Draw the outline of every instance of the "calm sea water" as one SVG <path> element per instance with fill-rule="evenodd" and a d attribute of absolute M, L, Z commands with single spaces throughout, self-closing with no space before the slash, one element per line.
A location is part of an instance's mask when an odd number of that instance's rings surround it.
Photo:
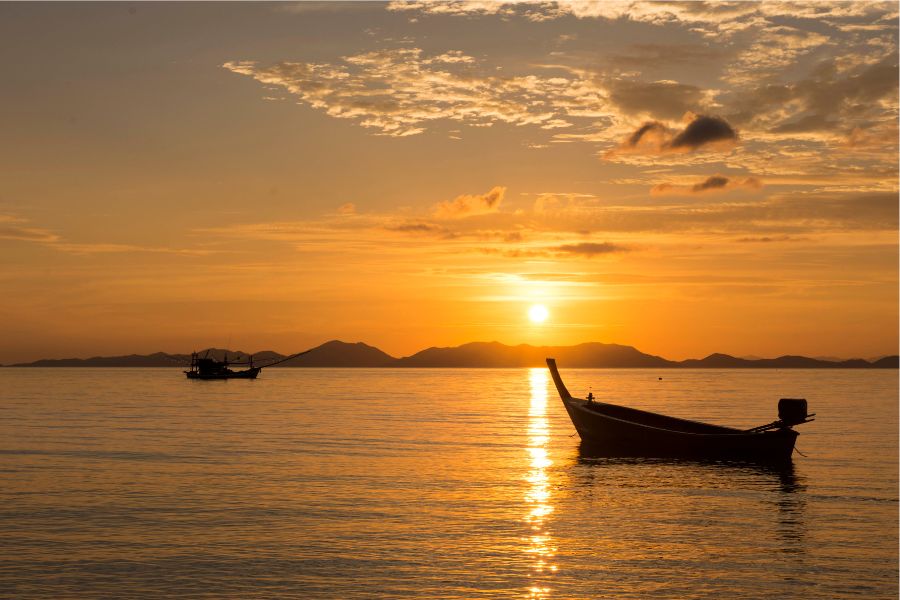
<path fill-rule="evenodd" d="M 819 420 L 801 427 L 792 469 L 770 469 L 738 465 L 597 458 L 585 455 L 545 370 L 405 370 L 267 369 L 257 381 L 198 382 L 164 369 L 0 369 L 0 596 L 20 598 L 112 597 L 307 598 L 753 598 L 896 598 L 898 593 L 898 371 L 565 370 L 563 375 L 573 393 L 662 412 L 746 428 L 774 420 L 778 397 L 806 397 Z"/>

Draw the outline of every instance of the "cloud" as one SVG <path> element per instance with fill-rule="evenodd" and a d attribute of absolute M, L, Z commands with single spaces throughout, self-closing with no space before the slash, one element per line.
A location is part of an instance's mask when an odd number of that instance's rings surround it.
<path fill-rule="evenodd" d="M 338 214 L 345 215 L 352 215 L 356 214 L 356 208 L 355 204 L 349 202 L 345 203 L 338 207 Z"/>
<path fill-rule="evenodd" d="M 507 188 L 502 186 L 495 186 L 489 192 L 479 195 L 461 195 L 451 201 L 442 202 L 435 207 L 435 216 L 442 219 L 454 219 L 497 212 L 503 200 Z"/>
<path fill-rule="evenodd" d="M 725 39 L 751 28 L 773 28 L 786 14 L 795 19 L 817 20 L 837 29 L 851 31 L 874 26 L 859 21 L 874 22 L 896 20 L 896 4 L 889 2 L 753 2 L 626 0 L 393 0 L 387 4 L 387 10 L 409 12 L 424 15 L 465 17 L 498 15 L 505 17 L 517 16 L 536 22 L 572 17 L 583 19 L 625 20 L 656 25 L 682 24 L 710 38 Z"/>
<path fill-rule="evenodd" d="M 674 65 L 707 63 L 727 56 L 727 50 L 721 46 L 704 43 L 636 43 L 625 48 L 618 54 L 611 55 L 608 62 L 609 66 L 625 66 L 640 69 L 667 67 Z"/>
<path fill-rule="evenodd" d="M 447 120 L 475 126 L 488 126 L 498 123 L 536 126 L 549 130 L 573 126 L 572 117 L 598 118 L 598 113 L 607 105 L 599 86 L 579 75 L 572 77 L 542 77 L 531 74 L 501 77 L 494 72 L 487 74 L 479 73 L 477 61 L 473 57 L 451 50 L 428 58 L 420 48 L 395 48 L 343 57 L 340 63 L 279 62 L 268 66 L 262 66 L 252 61 L 231 61 L 221 65 L 232 72 L 250 77 L 267 87 L 281 87 L 312 108 L 323 111 L 332 118 L 351 119 L 381 135 L 402 137 L 420 134 L 434 121 Z"/>
<path fill-rule="evenodd" d="M 703 90 L 695 86 L 669 81 L 644 82 L 633 80 L 616 79 L 607 82 L 610 100 L 620 108 L 623 113 L 632 115 L 637 114 L 649 114 L 656 118 L 669 119 L 676 119 L 688 112 L 698 110 L 705 100 L 706 95 Z"/>
<path fill-rule="evenodd" d="M 412 234 L 419 234 L 437 236 L 444 238 L 451 238 L 455 235 L 445 227 L 436 224 L 423 221 L 415 221 L 413 222 L 405 222 L 388 224 L 384 226 L 385 230 L 396 232 Z"/>
<path fill-rule="evenodd" d="M 100 242 L 74 242 L 68 241 L 62 236 L 51 230 L 45 228 L 28 226 L 28 220 L 10 215 L 0 215 L 0 240 L 5 240 L 39 244 L 65 253 L 81 255 L 94 254 L 127 253 L 142 252 L 202 256 L 218 253 L 216 251 L 204 249 L 187 249 L 163 247 L 152 247 Z"/>
<path fill-rule="evenodd" d="M 898 101 L 898 63 L 896 51 L 875 63 L 853 67 L 848 71 L 841 71 L 836 59 L 821 61 L 809 76 L 792 82 L 761 85 L 741 94 L 732 104 L 728 118 L 753 129 L 767 132 L 781 138 L 794 137 L 798 134 L 822 132 L 825 138 L 845 138 L 854 128 L 864 130 L 887 125 L 895 127 Z"/>
<path fill-rule="evenodd" d="M 741 243 L 764 243 L 787 242 L 805 241 L 809 238 L 783 235 L 779 236 L 746 237 L 736 240 Z"/>
<path fill-rule="evenodd" d="M 646 123 L 629 136 L 626 144 L 631 147 L 635 147 L 641 144 L 646 144 L 648 141 L 655 145 L 662 145 L 670 137 L 667 126 L 655 121 Z"/>
<path fill-rule="evenodd" d="M 0 240 L 7 240 L 40 243 L 45 244 L 52 244 L 60 241 L 60 236 L 53 232 L 47 229 L 26 226 L 27 221 L 10 215 L 0 215 Z"/>
<path fill-rule="evenodd" d="M 631 251 L 631 249 L 621 245 L 608 242 L 597 243 L 593 242 L 576 243 L 550 246 L 538 246 L 511 248 L 506 246 L 492 247 L 480 247 L 476 249 L 480 253 L 492 255 L 498 255 L 510 258 L 522 258 L 529 259 L 534 258 L 563 259 L 580 257 L 589 258 Z M 543 277 L 547 279 L 552 277 Z"/>
<path fill-rule="evenodd" d="M 567 244 L 558 246 L 554 248 L 555 251 L 564 254 L 584 256 L 588 257 L 628 251 L 628 248 L 620 245 L 607 242 L 600 243 L 588 242 L 581 242 L 583 243 Z"/>
<path fill-rule="evenodd" d="M 687 115 L 691 120 L 683 130 L 673 131 L 660 121 L 647 122 L 632 133 L 616 148 L 606 153 L 605 158 L 612 158 L 621 154 L 648 154 L 691 153 L 703 148 L 719 150 L 732 147 L 738 140 L 738 135 L 724 119 L 714 116 L 696 115 Z"/>
<path fill-rule="evenodd" d="M 690 122 L 685 129 L 676 134 L 669 144 L 669 149 L 694 151 L 703 146 L 720 143 L 735 143 L 738 138 L 737 134 L 727 122 L 721 118 L 701 115 Z"/>
<path fill-rule="evenodd" d="M 540 213 L 540 222 L 534 225 L 544 232 L 598 231 L 614 234 L 674 233 L 678 232 L 739 234 L 749 236 L 772 235 L 809 235 L 828 232 L 855 232 L 866 231 L 897 232 L 898 206 L 896 192 L 870 193 L 839 192 L 773 195 L 766 198 L 724 202 L 702 202 L 703 197 L 714 192 L 708 191 L 689 201 L 661 204 L 651 201 L 645 204 L 633 202 L 617 205 L 587 201 L 582 203 L 572 202 L 551 212 Z M 685 185 L 681 195 L 691 195 L 691 185 Z"/>
<path fill-rule="evenodd" d="M 753 83 L 767 78 L 796 63 L 800 57 L 828 43 L 829 37 L 820 33 L 791 27 L 770 25 L 753 31 L 751 43 L 743 48 L 737 57 L 729 66 L 724 78 L 732 85 Z"/>
<path fill-rule="evenodd" d="M 696 184 L 691 187 L 691 191 L 697 193 L 711 190 L 722 189 L 728 185 L 730 179 L 720 176 L 712 176 L 700 183 Z"/>
<path fill-rule="evenodd" d="M 620 205 L 575 196 L 565 205 L 540 213 L 530 210 L 496 212 L 486 221 L 478 218 L 441 221 L 429 216 L 391 213 L 340 216 L 333 213 L 302 221 L 245 223 L 196 231 L 209 240 L 228 240 L 227 247 L 237 249 L 233 239 L 246 243 L 237 252 L 272 251 L 267 245 L 253 245 L 257 242 L 287 244 L 305 255 L 358 256 L 359 260 L 383 264 L 386 257 L 401 257 L 406 265 L 421 265 L 424 258 L 466 262 L 465 255 L 473 252 L 509 259 L 576 260 L 633 255 L 650 240 L 698 243 L 698 239 L 734 245 L 736 241 L 763 243 L 831 239 L 847 236 L 848 244 L 878 240 L 895 240 L 898 223 L 898 205 L 895 194 L 780 194 L 761 200 L 702 202 L 703 195 L 684 203 L 630 202 Z M 602 232 L 604 242 L 585 237 L 587 231 Z"/>
<path fill-rule="evenodd" d="M 681 21 L 688 22 L 703 22 L 720 13 L 726 17 L 754 12 L 755 8 L 744 6 L 751 3 L 726 3 L 722 6 L 705 2 L 638 2 L 631 0 L 447 0 L 392 0 L 388 5 L 388 10 L 412 12 L 428 15 L 469 16 L 488 16 L 492 15 L 511 16 L 517 15 L 538 22 L 572 16 L 581 19 L 595 18 L 612 20 L 619 19 L 657 23 Z"/>
<path fill-rule="evenodd" d="M 514 14 L 515 8 L 514 2 L 507 2 L 490 0 L 392 0 L 387 4 L 387 9 L 391 11 L 406 11 L 432 15 L 439 15 L 462 16 L 477 15 Z"/>
<path fill-rule="evenodd" d="M 763 183 L 758 179 L 754 177 L 750 177 L 742 179 L 735 179 L 719 175 L 715 175 L 709 177 L 702 181 L 694 184 L 686 185 L 682 184 L 662 183 L 651 188 L 651 194 L 656 195 L 676 195 L 699 194 L 714 192 L 722 192 L 730 190 L 742 188 L 747 189 L 760 189 Z"/>

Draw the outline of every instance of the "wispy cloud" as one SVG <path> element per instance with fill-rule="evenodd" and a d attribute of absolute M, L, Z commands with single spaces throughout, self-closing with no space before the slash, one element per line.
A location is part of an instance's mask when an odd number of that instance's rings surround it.
<path fill-rule="evenodd" d="M 50 229 L 31 226 L 28 220 L 12 215 L 0 215 L 0 240 L 5 240 L 38 244 L 66 253 L 80 255 L 122 253 L 154 253 L 204 256 L 217 253 L 217 251 L 203 248 L 176 248 L 100 242 L 74 242 L 67 240 L 60 234 Z"/>
<path fill-rule="evenodd" d="M 432 123 L 443 120 L 455 121 L 473 125 L 490 125 L 498 122 L 534 126 L 549 130 L 571 126 L 566 109 L 591 97 L 600 105 L 600 91 L 590 83 L 576 78 L 525 76 L 501 77 L 472 70 L 477 60 L 456 50 L 427 57 L 419 47 L 374 51 L 346 57 L 338 64 L 322 63 L 284 62 L 263 66 L 251 61 L 226 62 L 223 67 L 235 73 L 249 76 L 268 86 L 282 87 L 305 103 L 335 118 L 352 119 L 382 135 L 403 137 L 420 134 Z"/>
<path fill-rule="evenodd" d="M 60 238 L 57 234 L 48 229 L 29 226 L 27 220 L 10 215 L 0 215 L 0 239 L 48 244 L 52 244 L 58 242 Z"/>
<path fill-rule="evenodd" d="M 600 243 L 592 242 L 580 242 L 582 243 L 560 245 L 554 248 L 555 251 L 560 253 L 590 257 L 615 253 L 624 252 L 629 249 L 621 245 L 605 242 Z"/>
<path fill-rule="evenodd" d="M 435 215 L 442 219 L 453 219 L 498 212 L 507 188 L 502 186 L 496 186 L 486 193 L 478 195 L 460 195 L 453 200 L 439 203 L 435 209 Z"/>
<path fill-rule="evenodd" d="M 657 25 L 676 24 L 688 25 L 710 36 L 717 34 L 721 37 L 737 34 L 750 28 L 772 26 L 772 20 L 787 14 L 799 19 L 817 19 L 834 27 L 850 31 L 860 26 L 859 19 L 883 16 L 887 20 L 896 16 L 896 4 L 889 2 L 804 2 L 788 1 L 748 2 L 621 0 L 392 0 L 388 5 L 388 10 L 435 16 L 484 16 L 497 15 L 505 17 L 517 16 L 534 21 L 544 21 L 568 17 L 583 19 L 626 20 Z"/>

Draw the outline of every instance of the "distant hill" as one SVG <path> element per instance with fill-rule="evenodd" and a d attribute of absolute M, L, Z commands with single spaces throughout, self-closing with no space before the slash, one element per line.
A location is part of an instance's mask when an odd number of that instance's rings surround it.
<path fill-rule="evenodd" d="M 158 352 L 148 355 L 134 355 L 103 357 L 93 357 L 85 359 L 74 358 L 60 359 L 42 359 L 34 362 L 15 364 L 6 366 L 23 367 L 174 367 L 189 364 L 190 356 Z"/>
<path fill-rule="evenodd" d="M 862 359 L 855 359 L 832 361 L 808 357 L 787 355 L 772 359 L 751 359 L 739 358 L 724 354 L 716 353 L 701 359 L 690 359 L 679 362 L 680 366 L 688 368 L 898 368 L 898 356 L 885 357 L 873 363 Z"/>
<path fill-rule="evenodd" d="M 896 356 L 886 356 L 877 360 L 872 363 L 870 363 L 872 367 L 879 368 L 900 368 L 900 357 Z"/>
<path fill-rule="evenodd" d="M 571 346 L 533 346 L 527 345 L 509 346 L 496 342 L 485 343 L 477 342 L 449 348 L 430 348 L 398 360 L 395 366 L 402 367 L 539 367 L 544 366 L 546 357 L 554 357 L 568 368 L 612 367 L 671 367 L 677 364 L 662 358 L 642 353 L 632 347 L 613 344 L 587 343 Z"/>
<path fill-rule="evenodd" d="M 771 359 L 757 358 L 741 358 L 719 353 L 712 354 L 704 358 L 675 361 L 643 353 L 630 346 L 592 342 L 571 346 L 538 346 L 524 345 L 510 346 L 497 342 L 476 342 L 455 347 L 429 348 L 407 357 L 395 358 L 376 348 L 361 342 L 353 343 L 332 340 L 314 348 L 304 355 L 293 358 L 273 367 L 344 367 L 461 368 L 484 367 L 491 368 L 542 367 L 546 357 L 554 357 L 567 368 L 894 368 L 900 367 L 899 356 L 887 356 L 874 361 L 859 359 L 832 361 L 800 356 L 783 356 Z M 190 361 L 190 354 L 169 354 L 159 352 L 149 355 L 134 355 L 80 359 L 48 359 L 12 365 L 20 367 L 186 367 Z M 222 360 L 226 355 L 231 362 L 246 362 L 250 355 L 246 352 L 212 348 L 202 350 L 199 354 Z M 262 366 L 285 359 L 286 355 L 271 351 L 253 353 L 254 364 Z"/>
<path fill-rule="evenodd" d="M 287 361 L 278 366 L 289 367 L 383 367 L 395 366 L 397 359 L 385 353 L 379 349 L 361 342 L 350 343 L 334 340 L 320 345 L 308 353 Z"/>

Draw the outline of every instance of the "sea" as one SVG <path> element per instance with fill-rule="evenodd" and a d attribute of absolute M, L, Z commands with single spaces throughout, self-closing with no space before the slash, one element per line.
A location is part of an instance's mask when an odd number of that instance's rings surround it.
<path fill-rule="evenodd" d="M 653 369 L 580 370 L 560 368 L 572 394 L 714 423 L 747 428 L 775 420 L 779 397 L 806 398 L 817 420 L 802 426 L 791 465 L 779 468 L 734 463 L 602 458 L 582 449 L 546 369 L 266 369 L 258 380 L 192 381 L 171 369 L 0 368 L 0 598 L 447 598 L 615 599 L 686 598 L 896 599 L 898 595 L 898 370 L 691 370 Z"/>

